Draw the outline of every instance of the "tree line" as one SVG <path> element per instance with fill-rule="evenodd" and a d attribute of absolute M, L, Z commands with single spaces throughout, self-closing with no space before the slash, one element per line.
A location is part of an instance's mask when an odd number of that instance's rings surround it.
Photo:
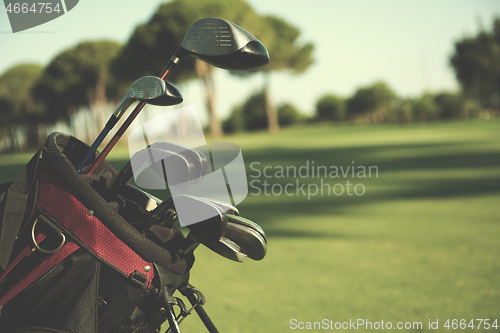
<path fill-rule="evenodd" d="M 206 107 L 209 114 L 209 132 L 216 137 L 225 133 L 266 128 L 275 133 L 280 127 L 300 122 L 404 122 L 446 120 L 475 117 L 492 117 L 498 114 L 500 99 L 500 19 L 495 19 L 490 30 L 481 29 L 477 35 L 464 37 L 456 41 L 450 62 L 461 88 L 455 92 L 427 92 L 415 98 L 402 98 L 384 82 L 376 82 L 359 88 L 349 97 L 330 93 L 320 97 L 316 102 L 314 115 L 307 117 L 290 102 L 276 106 L 271 102 L 268 85 L 270 75 L 277 71 L 286 71 L 296 74 L 304 73 L 313 63 L 313 43 L 299 41 L 300 30 L 282 18 L 270 15 L 259 15 L 245 0 L 236 0 L 229 3 L 224 0 L 175 0 L 160 5 L 149 21 L 136 27 L 124 46 L 112 41 L 85 41 L 61 52 L 44 67 L 34 64 L 19 64 L 0 74 L 0 149 L 20 150 L 39 147 L 47 137 L 47 125 L 60 121 L 75 125 L 76 114 L 84 107 L 94 117 L 85 125 L 87 134 L 82 139 L 89 143 L 93 138 L 90 127 L 101 129 L 109 113 L 103 112 L 107 105 L 117 105 L 134 80 L 142 76 L 158 74 L 182 40 L 183 36 L 194 22 L 204 17 L 223 17 L 245 28 L 263 42 L 271 56 L 270 64 L 258 70 L 230 73 L 239 76 L 261 75 L 263 84 L 259 91 L 234 107 L 230 115 L 222 124 L 216 113 L 215 96 L 214 68 L 194 58 L 185 60 L 167 78 L 172 84 L 200 79 L 205 90 Z"/>
<path fill-rule="evenodd" d="M 314 61 L 312 57 L 313 43 L 299 41 L 300 30 L 282 18 L 271 15 L 259 15 L 245 0 L 236 0 L 229 2 L 225 0 L 174 0 L 162 4 L 146 23 L 138 25 L 124 46 L 112 41 L 86 41 L 61 52 L 45 67 L 34 64 L 18 64 L 0 75 L 0 136 L 4 141 L 3 147 L 9 146 L 9 150 L 20 150 L 39 147 L 47 135 L 45 126 L 61 120 L 74 126 L 83 126 L 72 121 L 82 108 L 88 108 L 93 115 L 94 123 L 87 126 L 102 128 L 107 117 L 102 111 L 110 104 L 117 104 L 126 93 L 133 81 L 142 76 L 158 74 L 173 54 L 191 25 L 203 17 L 222 17 L 239 25 L 262 41 L 272 56 L 271 64 L 257 70 L 230 73 L 239 76 L 262 75 L 262 88 L 265 93 L 268 127 L 271 132 L 279 130 L 278 118 L 268 92 L 267 81 L 272 72 L 286 70 L 296 73 L 303 73 Z M 209 131 L 214 138 L 223 134 L 221 123 L 215 111 L 215 84 L 213 74 L 215 68 L 194 58 L 186 58 L 166 79 L 175 84 L 197 79 L 203 83 L 206 105 L 209 115 Z M 20 131 L 26 136 L 25 140 L 16 140 Z M 88 138 L 79 138 L 89 143 L 93 139 L 89 133 Z"/>
<path fill-rule="evenodd" d="M 409 98 L 400 97 L 387 83 L 380 81 L 360 87 L 350 96 L 344 97 L 333 93 L 329 93 L 319 97 L 315 105 L 314 112 L 311 116 L 306 116 L 291 103 L 283 103 L 276 108 L 281 126 L 307 122 L 379 123 L 383 122 L 402 123 L 475 118 L 490 118 L 499 115 L 500 99 L 500 19 L 496 18 L 490 30 L 481 29 L 477 35 L 461 38 L 455 42 L 454 51 L 449 60 L 461 89 L 457 91 L 425 92 L 420 96 Z M 224 123 L 225 132 L 234 132 L 267 128 L 264 92 L 258 91 L 241 104 L 234 107 L 229 117 Z"/>
<path fill-rule="evenodd" d="M 315 105 L 314 112 L 311 116 L 307 116 L 291 103 L 283 102 L 276 108 L 280 126 L 287 126 L 302 123 L 329 122 L 360 123 L 395 123 L 428 122 L 438 120 L 446 120 L 476 118 L 481 117 L 494 117 L 496 113 L 494 109 L 485 108 L 476 100 L 467 96 L 462 92 L 441 92 L 435 93 L 427 92 L 416 98 L 400 98 L 385 82 L 379 81 L 372 84 L 358 88 L 352 96 L 344 97 L 331 93 L 320 96 Z M 224 131 L 228 133 L 261 129 L 265 129 L 267 124 L 264 93 L 259 91 L 250 96 L 245 102 L 234 107 L 229 117 L 223 123 Z"/>

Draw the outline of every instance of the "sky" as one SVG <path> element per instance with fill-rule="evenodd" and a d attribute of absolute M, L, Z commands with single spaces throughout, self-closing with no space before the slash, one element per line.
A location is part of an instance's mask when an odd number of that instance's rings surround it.
<path fill-rule="evenodd" d="M 401 96 L 406 97 L 418 96 L 425 91 L 457 90 L 458 86 L 449 62 L 455 40 L 478 33 L 481 26 L 490 29 L 494 16 L 500 16 L 500 0 L 426 0 L 412 1 L 390 0 L 312 0 L 306 1 L 286 0 L 247 0 L 259 14 L 273 14 L 281 17 L 301 29 L 301 42 L 314 42 L 314 63 L 304 74 L 296 75 L 284 72 L 271 75 L 271 87 L 272 99 L 277 104 L 289 101 L 305 114 L 312 114 L 317 99 L 328 92 L 348 97 L 358 88 L 383 79 Z M 54 56 L 84 40 L 109 39 L 125 43 L 137 24 L 146 22 L 164 0 L 81 0 L 74 9 L 54 20 L 22 32 L 12 33 L 5 9 L 0 8 L 0 75 L 11 66 L 26 62 L 47 65 Z M 255 75 L 248 79 L 235 78 L 222 70 L 217 70 L 215 78 L 217 92 L 216 108 L 221 118 L 226 117 L 234 105 L 243 101 L 264 84 L 263 76 Z M 203 121 L 206 117 L 203 100 L 203 92 L 198 82 L 178 86 L 184 97 L 184 105 L 195 104 Z"/>

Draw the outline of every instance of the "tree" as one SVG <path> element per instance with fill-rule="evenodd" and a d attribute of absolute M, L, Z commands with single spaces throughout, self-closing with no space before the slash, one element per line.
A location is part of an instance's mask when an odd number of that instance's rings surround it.
<path fill-rule="evenodd" d="M 332 94 L 326 94 L 320 98 L 316 104 L 316 119 L 320 121 L 336 121 L 341 120 L 345 118 L 345 105 L 344 100 L 336 95 Z"/>
<path fill-rule="evenodd" d="M 462 38 L 455 43 L 455 48 L 450 60 L 456 76 L 466 96 L 474 98 L 480 101 L 483 106 L 498 109 L 500 101 L 500 18 L 495 18 L 491 31 L 481 31 L 475 36 Z"/>
<path fill-rule="evenodd" d="M 267 127 L 266 103 L 265 96 L 265 91 L 259 91 L 248 98 L 243 104 L 241 108 L 242 115 L 244 120 L 245 129 L 249 130 L 253 130 L 262 129 Z"/>
<path fill-rule="evenodd" d="M 293 105 L 289 103 L 284 103 L 280 105 L 279 105 L 277 109 L 277 112 L 280 126 L 286 126 L 295 124 L 304 120 L 304 117 L 298 109 Z"/>
<path fill-rule="evenodd" d="M 389 110 L 388 117 L 390 121 L 393 121 L 401 123 L 408 123 L 412 121 L 413 117 L 413 108 L 414 104 L 412 99 L 402 98 L 396 100 L 395 106 Z"/>
<path fill-rule="evenodd" d="M 437 106 L 439 111 L 438 111 L 441 119 L 446 120 L 455 119 L 460 118 L 465 111 L 465 100 L 461 93 L 442 92 L 435 95 L 434 100 Z"/>
<path fill-rule="evenodd" d="M 436 119 L 438 116 L 438 107 L 432 95 L 428 93 L 426 93 L 419 98 L 414 101 L 413 106 L 413 115 L 416 121 L 430 121 Z"/>
<path fill-rule="evenodd" d="M 276 71 L 288 71 L 294 74 L 300 74 L 306 71 L 314 62 L 312 55 L 314 47 L 312 43 L 307 43 L 303 44 L 299 41 L 300 31 L 298 28 L 287 22 L 283 19 L 272 15 L 263 16 L 263 29 L 262 34 L 256 35 L 265 45 L 270 55 L 271 62 L 259 70 L 265 74 L 265 82 L 263 91 L 266 105 L 266 114 L 268 121 L 268 127 L 270 132 L 274 132 L 279 131 L 279 123 L 277 113 L 270 99 L 269 84 L 270 86 L 270 73 Z"/>
<path fill-rule="evenodd" d="M 240 132 L 245 130 L 245 122 L 242 113 L 242 105 L 238 105 L 232 108 L 230 115 L 223 123 L 223 129 L 225 133 L 231 133 Z"/>
<path fill-rule="evenodd" d="M 108 97 L 115 99 L 122 95 L 121 84 L 116 79 L 110 83 L 108 69 L 111 59 L 116 56 L 120 48 L 118 43 L 110 41 L 89 41 L 80 43 L 73 48 L 65 50 L 54 58 L 45 69 L 35 84 L 33 92 L 37 101 L 41 104 L 45 119 L 50 122 L 60 118 L 68 121 L 79 106 L 88 106 L 95 111 L 99 105 L 106 104 Z M 98 112 L 97 117 L 100 121 L 99 128 L 103 127 L 102 115 Z"/>
<path fill-rule="evenodd" d="M 13 130 L 13 125 L 24 123 L 28 128 L 28 136 L 27 145 L 23 147 L 13 147 L 23 151 L 28 146 L 37 145 L 37 140 L 36 125 L 39 120 L 31 92 L 32 85 L 37 79 L 42 71 L 42 67 L 36 64 L 21 64 L 13 67 L 4 72 L 0 77 L 0 127 L 12 141 L 15 137 Z"/>
<path fill-rule="evenodd" d="M 221 17 L 233 22 L 248 31 L 260 40 L 270 52 L 271 62 L 262 68 L 266 73 L 266 97 L 268 120 L 270 129 L 275 130 L 279 129 L 277 117 L 269 96 L 269 75 L 270 71 L 289 69 L 295 73 L 302 73 L 312 62 L 312 44 L 298 45 L 298 39 L 300 31 L 283 20 L 272 16 L 260 17 L 249 4 L 242 0 L 235 0 L 230 2 L 225 0 L 209 0 L 205 1 L 189 0 L 174 0 L 160 6 L 154 15 L 147 23 L 138 26 L 112 66 L 112 71 L 118 75 L 124 80 L 131 80 L 144 75 L 157 75 L 174 53 L 190 26 L 199 19 L 206 17 Z M 195 78 L 200 78 L 205 88 L 206 94 L 205 98 L 210 120 L 210 131 L 213 136 L 221 135 L 220 123 L 217 117 L 214 97 L 215 91 L 215 85 L 213 79 L 213 67 L 193 58 L 188 58 L 179 63 L 178 67 L 168 74 L 167 79 L 172 82 L 186 82 Z M 235 75 L 244 76 L 260 71 L 254 71 L 230 72 Z"/>
<path fill-rule="evenodd" d="M 368 86 L 359 88 L 352 97 L 347 100 L 347 104 L 348 114 L 351 119 L 357 116 L 371 115 L 374 120 L 382 120 L 387 118 L 390 108 L 396 97 L 396 95 L 388 85 L 380 81 Z"/>
<path fill-rule="evenodd" d="M 20 64 L 9 69 L 0 76 L 0 98 L 3 106 L 0 110 L 1 120 L 1 126 L 8 126 L 26 119 L 25 117 L 34 115 L 35 111 L 30 90 L 33 84 L 40 74 L 42 70 L 41 66 L 34 64 Z"/>
<path fill-rule="evenodd" d="M 229 132 L 233 132 L 245 130 L 256 130 L 266 128 L 267 126 L 266 104 L 264 91 L 258 91 L 250 96 L 249 98 L 240 105 L 234 107 L 230 116 L 226 121 L 224 126 Z"/>
<path fill-rule="evenodd" d="M 206 1 L 190 0 L 175 0 L 162 4 L 147 23 L 138 26 L 112 65 L 112 71 L 120 78 L 130 81 L 144 75 L 158 75 L 182 41 L 184 36 L 192 24 L 198 20 L 207 17 L 221 17 L 237 24 L 253 34 L 261 29 L 259 17 L 250 6 L 244 0 L 234 0 L 230 2 L 225 0 L 210 0 Z M 215 98 L 215 87 L 213 77 L 213 67 L 203 62 L 193 58 L 187 58 L 180 62 L 178 66 L 167 77 L 168 81 L 175 82 L 185 82 L 197 78 L 201 80 L 205 88 L 206 94 L 206 104 L 210 121 L 210 131 L 213 136 L 222 136 L 222 130 L 216 113 Z"/>

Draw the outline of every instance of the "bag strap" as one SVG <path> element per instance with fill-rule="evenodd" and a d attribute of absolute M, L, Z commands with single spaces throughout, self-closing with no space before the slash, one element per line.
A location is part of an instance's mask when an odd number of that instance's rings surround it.
<path fill-rule="evenodd" d="M 151 286 L 154 276 L 153 263 L 145 260 L 115 235 L 95 216 L 93 211 L 87 208 L 79 201 L 68 187 L 56 176 L 42 171 L 40 179 L 40 188 L 36 208 L 53 218 L 53 222 L 57 224 L 79 244 L 91 252 L 95 257 L 104 262 L 133 281 L 147 287 Z"/>
<path fill-rule="evenodd" d="M 77 244 L 69 240 L 61 249 L 49 256 L 39 265 L 32 270 L 26 275 L 20 278 L 21 279 L 0 298 L 0 308 L 4 306 L 9 301 L 23 290 L 30 285 L 64 259 L 79 248 Z M 0 279 L 4 279 L 21 260 L 30 256 L 32 252 L 31 246 L 27 246 L 16 258 L 2 275 Z M 39 236 L 38 238 L 40 241 L 44 238 Z"/>
<path fill-rule="evenodd" d="M 38 182 L 36 176 L 39 163 L 42 153 L 47 149 L 43 146 L 32 158 L 20 174 L 7 190 L 5 198 L 5 205 L 0 227 L 0 272 L 3 272 L 7 267 L 11 257 L 14 244 L 21 230 L 26 224 L 33 214 L 35 205 L 35 200 L 33 196 L 37 193 Z"/>

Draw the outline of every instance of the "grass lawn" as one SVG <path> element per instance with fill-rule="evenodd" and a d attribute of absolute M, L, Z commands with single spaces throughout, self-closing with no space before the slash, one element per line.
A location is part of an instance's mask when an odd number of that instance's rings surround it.
<path fill-rule="evenodd" d="M 289 332 L 291 318 L 301 322 L 318 322 L 326 319 L 338 322 L 361 319 L 373 322 L 391 322 L 394 329 L 398 322 L 423 322 L 423 331 L 443 332 L 450 331 L 443 327 L 447 319 L 465 319 L 468 325 L 472 319 L 490 319 L 491 325 L 500 315 L 500 120 L 409 125 L 337 126 L 332 125 L 286 129 L 275 135 L 258 133 L 230 136 L 224 139 L 241 145 L 249 179 L 254 182 L 245 201 L 238 206 L 242 215 L 259 223 L 268 235 L 268 254 L 262 262 L 247 261 L 241 264 L 229 261 L 202 247 L 196 250 L 196 262 L 191 274 L 191 283 L 203 291 L 207 299 L 206 309 L 221 332 Z M 279 167 L 312 165 L 313 160 L 315 166 L 337 167 L 374 166 L 378 167 L 378 178 L 372 172 L 372 178 L 344 177 L 339 170 L 339 177 L 276 178 Z M 31 155 L 0 155 L 0 182 L 12 180 Z M 364 184 L 364 195 L 328 195 L 326 185 L 346 184 L 346 180 L 353 184 Z M 265 195 L 263 181 L 273 186 L 276 193 L 287 184 L 297 184 L 304 184 L 304 194 L 294 186 L 289 188 L 290 195 Z M 181 324 L 182 332 L 203 332 L 201 323 L 194 314 Z M 114 151 L 110 158 L 118 168 L 126 163 L 126 150 Z M 324 185 L 324 193 L 308 197 L 308 186 L 314 192 L 313 184 Z M 433 322 L 439 320 L 439 330 L 429 330 L 429 319 Z M 255 176 L 267 166 L 269 178 Z M 475 320 L 475 329 L 468 327 L 461 332 L 480 331 Z"/>

